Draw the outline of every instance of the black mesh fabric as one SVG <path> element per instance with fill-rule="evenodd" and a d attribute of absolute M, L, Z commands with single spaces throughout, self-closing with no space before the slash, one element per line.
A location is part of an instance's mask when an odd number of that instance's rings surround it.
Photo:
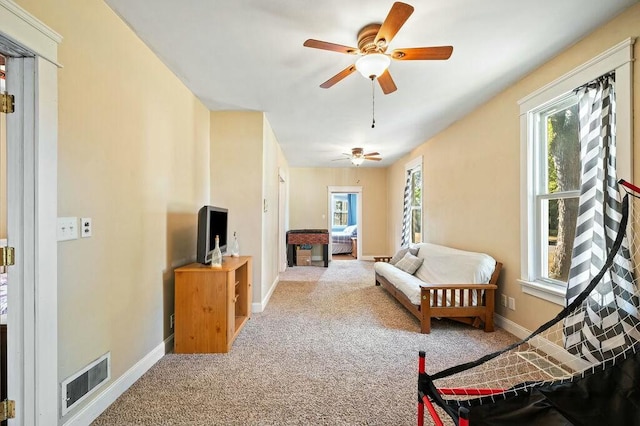
<path fill-rule="evenodd" d="M 618 360 L 615 364 L 605 363 L 581 377 L 569 381 L 552 383 L 518 392 L 519 394 L 502 399 L 481 398 L 463 402 L 470 410 L 470 426 L 492 425 L 496 426 L 505 425 L 572 425 L 589 426 L 636 425 L 640 424 L 640 355 L 636 352 L 627 358 Z M 449 408 L 448 412 L 456 412 L 459 405 L 458 401 L 444 400 Z"/>
<path fill-rule="evenodd" d="M 478 397 L 466 400 L 458 400 L 440 395 L 434 382 L 482 365 L 528 342 L 534 337 L 556 325 L 570 314 L 582 308 L 582 304 L 600 281 L 607 269 L 612 267 L 613 261 L 625 235 L 629 212 L 629 193 L 623 198 L 623 215 L 614 246 L 608 254 L 605 264 L 579 296 L 552 319 L 548 321 L 521 341 L 474 361 L 458 365 L 430 375 L 424 373 L 420 375 L 418 382 L 419 395 L 423 394 L 440 407 L 458 424 L 458 410 L 460 406 L 469 408 L 469 422 L 470 426 L 497 425 L 582 425 L 587 426 L 640 425 L 640 342 L 626 339 L 627 345 L 620 353 L 571 378 L 558 381 L 534 383 L 520 383 L 502 394 L 489 397 Z M 464 388 L 465 384 L 460 382 L 459 387 Z"/>

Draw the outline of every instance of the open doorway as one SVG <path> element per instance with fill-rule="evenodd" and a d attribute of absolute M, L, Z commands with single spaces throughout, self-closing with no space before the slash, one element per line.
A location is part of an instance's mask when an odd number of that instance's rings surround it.
<path fill-rule="evenodd" d="M 278 240 L 279 262 L 278 272 L 284 272 L 287 267 L 287 252 L 286 235 L 288 218 L 287 217 L 287 192 L 285 172 L 281 167 L 278 172 L 279 187 L 278 188 Z"/>
<path fill-rule="evenodd" d="M 329 187 L 329 203 L 328 207 L 329 215 L 329 220 L 328 227 L 331 233 L 330 244 L 330 255 L 332 260 L 356 260 L 361 258 L 362 246 L 362 236 L 361 214 L 362 194 L 361 187 Z"/>
<path fill-rule="evenodd" d="M 4 401 L 8 398 L 7 391 L 7 288 L 7 266 L 0 266 L 0 401 Z M 6 203 L 7 197 L 6 174 L 6 113 L 0 113 L 0 247 L 7 247 L 7 214 Z M 0 93 L 6 93 L 6 87 L 5 57 L 0 54 Z M 1 423 L 5 425 L 6 421 Z"/>
<path fill-rule="evenodd" d="M 43 419 L 57 419 L 59 406 L 57 308 L 57 253 L 56 230 L 57 206 L 57 132 L 58 125 L 57 66 L 57 47 L 61 40 L 60 36 L 13 3 L 1 2 L 0 11 L 3 17 L 0 27 L 0 51 L 5 58 L 6 91 L 13 96 L 13 113 L 6 115 L 2 123 L 6 138 L 3 175 L 6 188 L 6 198 L 3 206 L 6 210 L 6 241 L 14 250 L 15 263 L 7 268 L 7 340 L 6 361 L 7 399 L 15 402 L 15 418 L 8 424 L 37 424 Z M 22 40 L 20 45 L 12 40 Z"/>

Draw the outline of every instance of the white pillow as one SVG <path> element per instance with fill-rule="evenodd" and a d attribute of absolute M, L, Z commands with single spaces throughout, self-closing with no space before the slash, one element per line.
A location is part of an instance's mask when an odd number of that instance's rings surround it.
<path fill-rule="evenodd" d="M 353 236 L 356 232 L 357 234 L 357 225 L 351 225 L 346 227 L 345 227 L 343 231 L 342 230 L 343 234 L 347 235 L 351 235 Z"/>
<path fill-rule="evenodd" d="M 408 251 L 401 260 L 396 263 L 395 266 L 403 271 L 413 275 L 416 271 L 423 263 L 424 259 L 417 257 L 413 255 Z"/>
<path fill-rule="evenodd" d="M 414 248 L 406 247 L 401 249 L 391 258 L 389 262 L 391 265 L 395 265 L 404 257 L 406 253 L 410 253 L 413 255 L 417 255 L 418 253 L 418 248 Z"/>

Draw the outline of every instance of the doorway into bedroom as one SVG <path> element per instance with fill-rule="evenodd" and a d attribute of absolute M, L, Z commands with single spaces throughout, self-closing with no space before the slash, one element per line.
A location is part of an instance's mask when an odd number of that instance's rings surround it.
<path fill-rule="evenodd" d="M 360 225 L 361 221 L 361 191 L 360 187 L 330 187 L 329 196 L 329 222 L 328 227 L 331 233 L 330 246 L 331 260 L 356 260 L 361 258 L 361 229 Z"/>
<path fill-rule="evenodd" d="M 4 401 L 8 398 L 7 387 L 7 266 L 0 266 L 0 401 Z M 0 111 L 0 247 L 7 248 L 7 192 L 6 135 L 6 113 Z M 0 54 L 0 93 L 6 93 L 6 84 L 5 57 Z M 3 421 L 1 425 L 6 425 L 7 421 Z"/>

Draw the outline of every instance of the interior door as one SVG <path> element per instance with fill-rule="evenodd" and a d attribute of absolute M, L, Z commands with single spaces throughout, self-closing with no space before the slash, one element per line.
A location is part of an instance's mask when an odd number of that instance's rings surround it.
<path fill-rule="evenodd" d="M 337 209 L 335 196 L 355 195 L 355 211 L 356 215 L 355 224 L 357 227 L 357 234 L 356 251 L 351 259 L 362 259 L 363 236 L 362 215 L 363 195 L 361 186 L 328 186 L 328 206 L 327 210 L 329 214 L 328 221 L 328 227 L 331 231 L 334 225 L 334 219 L 336 216 Z M 331 243 L 330 248 L 330 259 L 332 258 L 331 253 L 333 248 Z M 330 243 L 332 242 L 332 238 L 330 238 Z"/>
<path fill-rule="evenodd" d="M 8 288 L 6 266 L 0 266 L 0 401 L 5 401 L 7 398 L 7 320 L 7 286 Z M 7 247 L 7 213 L 6 204 L 7 199 L 6 146 L 6 114 L 0 112 L 0 246 Z M 5 57 L 0 55 L 0 92 L 4 93 L 6 90 Z M 0 424 L 4 426 L 8 423 L 3 420 Z"/>

